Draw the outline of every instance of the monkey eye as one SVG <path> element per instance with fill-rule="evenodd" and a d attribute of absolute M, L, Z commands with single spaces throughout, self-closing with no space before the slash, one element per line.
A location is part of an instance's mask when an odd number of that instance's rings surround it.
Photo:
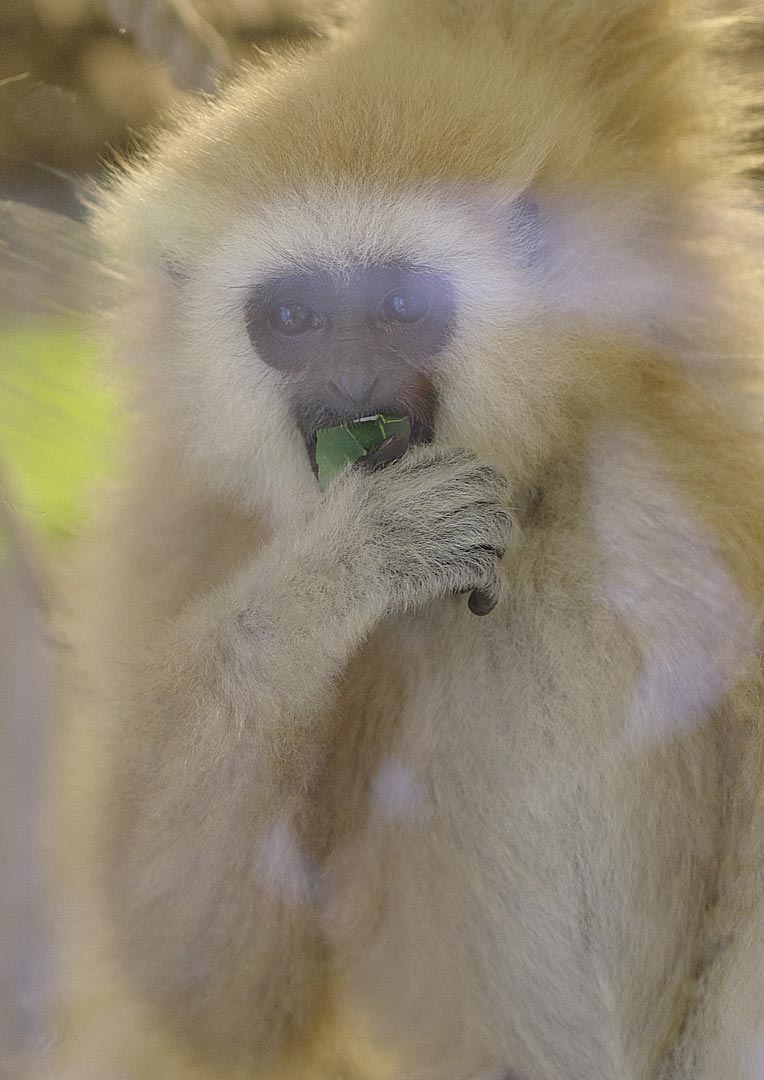
<path fill-rule="evenodd" d="M 424 292 L 413 288 L 398 288 L 387 295 L 382 301 L 379 307 L 380 316 L 383 321 L 404 324 L 412 324 L 422 321 L 430 312 L 430 300 Z"/>
<path fill-rule="evenodd" d="M 322 328 L 324 320 L 313 309 L 298 302 L 288 300 L 283 302 L 278 302 L 271 305 L 268 311 L 268 317 L 271 328 L 276 333 L 284 336 L 295 337 Z"/>

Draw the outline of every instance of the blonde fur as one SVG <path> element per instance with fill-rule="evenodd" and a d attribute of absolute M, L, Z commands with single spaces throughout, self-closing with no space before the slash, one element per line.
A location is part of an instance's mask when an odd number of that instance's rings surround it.
<path fill-rule="evenodd" d="M 672 0 L 384 0 L 359 6 L 335 38 L 240 78 L 219 100 L 196 104 L 99 198 L 94 226 L 122 281 L 107 328 L 132 408 L 123 481 L 75 569 L 71 636 L 80 668 L 55 764 L 65 980 L 61 1043 L 49 1074 L 66 1080 L 355 1076 L 371 1080 L 760 1080 L 764 1074 L 764 768 L 760 648 L 764 569 L 764 463 L 761 417 L 760 227 L 741 168 L 739 115 L 749 91 L 722 74 L 721 34 L 736 34 L 735 20 L 700 20 Z M 458 328 L 435 373 L 440 402 L 435 443 L 372 477 L 352 472 L 320 494 L 278 376 L 252 352 L 241 309 L 253 282 L 298 260 L 340 272 L 355 260 L 415 259 L 451 274 L 459 300 Z M 478 621 L 458 593 L 478 571 L 492 585 L 492 562 L 469 567 L 445 552 L 445 534 L 497 546 L 510 530 L 498 609 Z"/>

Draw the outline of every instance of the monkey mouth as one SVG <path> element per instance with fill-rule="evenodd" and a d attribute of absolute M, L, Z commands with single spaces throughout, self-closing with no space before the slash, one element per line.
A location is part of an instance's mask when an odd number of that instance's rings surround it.
<path fill-rule="evenodd" d="M 378 415 L 408 419 L 411 427 L 411 431 L 408 441 L 408 446 L 423 445 L 432 442 L 434 438 L 434 428 L 432 419 L 414 415 L 395 406 L 384 406 L 365 411 L 362 415 L 357 413 L 333 416 L 316 427 L 303 430 L 306 448 L 313 473 L 318 477 L 318 467 L 316 458 L 317 436 L 320 430 L 330 427 L 336 427 Z"/>

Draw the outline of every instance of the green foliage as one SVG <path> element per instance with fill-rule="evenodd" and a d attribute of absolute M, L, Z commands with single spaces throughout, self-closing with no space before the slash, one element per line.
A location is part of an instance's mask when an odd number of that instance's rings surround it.
<path fill-rule="evenodd" d="M 321 490 L 325 490 L 329 483 L 345 466 L 358 460 L 376 448 L 390 436 L 399 435 L 405 439 L 409 438 L 411 431 L 410 421 L 406 418 L 394 418 L 380 415 L 376 415 L 338 426 L 319 430 L 316 436 L 316 461 L 318 472 L 318 480 Z"/>
<path fill-rule="evenodd" d="M 88 494 L 97 479 L 107 473 L 115 428 L 115 397 L 96 377 L 96 350 L 73 322 L 30 320 L 0 324 L 0 460 L 8 477 L 13 502 L 30 527 L 47 538 L 59 541 L 74 536 L 85 515 Z"/>

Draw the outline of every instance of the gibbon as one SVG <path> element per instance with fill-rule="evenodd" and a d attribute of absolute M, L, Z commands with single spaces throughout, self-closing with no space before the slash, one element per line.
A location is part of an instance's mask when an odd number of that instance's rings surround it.
<path fill-rule="evenodd" d="M 93 228 L 116 287 L 102 326 L 125 392 L 126 435 L 120 471 L 72 568 L 68 625 L 74 671 L 51 773 L 61 971 L 60 1037 L 47 1074 L 57 1080 L 248 1080 L 347 1077 L 371 1080 L 760 1080 L 764 1075 L 764 770 L 761 626 L 764 574 L 761 231 L 745 129 L 753 88 L 734 74 L 722 41 L 744 37 L 740 20 L 698 17 L 676 0 L 380 0 L 349 6 L 338 32 L 238 77 L 218 98 L 191 103 L 94 200 Z M 393 453 L 345 468 L 322 491 L 315 477 L 317 431 L 380 412 L 409 419 L 412 433 Z"/>

